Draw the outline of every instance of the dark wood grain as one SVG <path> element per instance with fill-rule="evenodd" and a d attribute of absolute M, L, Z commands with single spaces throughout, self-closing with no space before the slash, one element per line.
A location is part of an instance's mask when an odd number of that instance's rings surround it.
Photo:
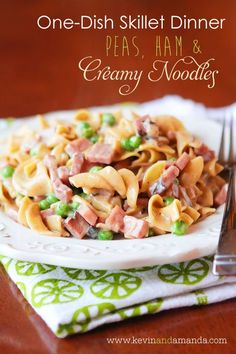
<path fill-rule="evenodd" d="M 151 0 L 111 1 L 40 0 L 36 1 L 8 0 L 0 3 L 0 117 L 21 116 L 54 110 L 69 109 L 101 104 L 109 104 L 122 101 L 143 101 L 160 97 L 167 94 L 177 94 L 196 100 L 210 106 L 221 106 L 233 103 L 235 99 L 235 23 L 236 2 L 232 0 L 224 1 L 157 1 Z M 236 301 L 232 300 L 208 306 L 178 309 L 102 327 L 85 334 L 62 340 L 56 338 L 23 298 L 1 267 L 0 274 L 0 354 L 25 354 L 58 353 L 62 354 L 87 353 L 151 353 L 209 353 L 235 353 L 235 345 Z M 102 58 L 106 65 L 121 68 L 141 66 L 146 72 L 150 67 L 153 57 L 153 39 L 156 33 L 145 31 L 122 33 L 116 30 L 108 34 L 133 36 L 137 34 L 146 58 L 142 62 L 136 57 L 105 57 L 104 45 L 105 31 L 93 31 L 81 32 L 76 30 L 68 31 L 41 31 L 36 26 L 36 18 L 43 14 L 64 18 L 71 17 L 76 19 L 76 14 L 95 14 L 99 15 L 107 14 L 116 18 L 122 14 L 147 14 L 156 17 L 163 15 L 168 16 L 173 14 L 200 17 L 218 17 L 227 19 L 223 30 L 211 31 L 183 31 L 185 54 L 189 52 L 193 39 L 197 38 L 201 44 L 202 54 L 199 58 L 206 59 L 214 57 L 220 72 L 215 89 L 209 90 L 204 82 L 168 82 L 164 80 L 156 86 L 145 80 L 131 96 L 121 97 L 118 93 L 118 82 L 97 82 L 93 84 L 84 81 L 77 67 L 79 59 L 87 55 Z M 227 337 L 228 345 L 160 345 L 107 345 L 106 337 L 123 337 L 151 337 Z M 162 35 L 174 36 L 167 29 Z"/>

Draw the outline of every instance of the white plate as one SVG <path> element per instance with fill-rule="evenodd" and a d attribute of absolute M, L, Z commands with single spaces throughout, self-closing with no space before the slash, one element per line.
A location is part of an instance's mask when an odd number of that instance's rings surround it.
<path fill-rule="evenodd" d="M 223 206 L 218 209 L 216 213 L 203 221 L 191 227 L 188 234 L 184 236 L 175 236 L 170 234 L 142 239 L 105 241 L 93 240 L 80 240 L 73 238 L 63 238 L 40 235 L 14 222 L 1 212 L 0 215 L 0 254 L 21 260 L 46 263 L 55 265 L 78 268 L 93 269 L 124 269 L 185 261 L 199 257 L 209 255 L 214 253 L 217 246 L 223 211 Z M 192 133 L 198 136 L 218 153 L 219 147 L 220 135 L 221 129 L 218 123 L 205 119 L 201 119 L 199 115 L 193 118 L 184 115 L 190 111 L 185 106 L 190 101 L 183 101 L 181 113 L 178 116 Z M 151 114 L 168 113 L 163 104 L 163 100 L 159 100 L 132 107 L 132 110 L 138 113 L 150 112 Z M 74 116 L 75 111 L 68 111 L 51 113 L 46 115 L 49 119 L 54 118 L 65 118 L 69 120 Z M 10 130 L 18 129 L 25 122 L 25 118 L 16 121 Z M 121 107 L 125 114 L 129 114 L 130 108 L 122 106 L 114 106 L 108 110 L 114 110 Z M 27 125 L 35 126 L 36 122 L 35 116 L 27 120 Z M 0 127 L 1 135 L 5 135 L 4 123 L 2 121 Z M 92 110 L 97 110 L 106 109 L 100 107 Z M 173 115 L 173 108 L 169 105 L 171 112 Z"/>

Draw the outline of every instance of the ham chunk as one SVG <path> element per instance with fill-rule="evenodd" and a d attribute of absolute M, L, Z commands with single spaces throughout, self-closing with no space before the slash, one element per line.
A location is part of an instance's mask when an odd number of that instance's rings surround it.
<path fill-rule="evenodd" d="M 142 135 L 140 136 L 146 135 L 149 137 L 154 138 L 158 138 L 159 134 L 159 129 L 157 125 L 153 122 L 152 122 L 150 117 L 149 115 L 145 115 L 145 116 L 139 118 L 134 121 L 134 123 L 136 130 L 137 134 Z"/>
<path fill-rule="evenodd" d="M 145 129 L 143 123 L 144 125 L 145 118 L 146 116 L 142 117 L 141 117 L 135 120 L 134 123 L 136 130 L 137 134 L 142 136 L 146 134 Z"/>
<path fill-rule="evenodd" d="M 179 185 L 177 183 L 173 183 L 172 186 L 172 188 L 171 195 L 176 198 L 179 199 L 180 190 L 179 189 Z"/>
<path fill-rule="evenodd" d="M 96 214 L 94 212 L 89 206 L 85 204 L 81 204 L 78 209 L 79 214 L 85 219 L 88 224 L 94 226 L 96 223 L 98 218 Z"/>
<path fill-rule="evenodd" d="M 213 150 L 211 150 L 204 144 L 202 144 L 199 148 L 195 149 L 195 152 L 197 156 L 202 156 L 204 161 L 204 162 L 208 162 L 214 159 L 215 158 L 215 154 Z"/>
<path fill-rule="evenodd" d="M 61 181 L 59 177 L 57 169 L 57 165 L 55 156 L 50 155 L 46 155 L 44 162 L 49 171 L 50 177 L 52 184 L 56 197 L 65 203 L 68 203 L 72 198 L 73 193 L 71 188 L 70 188 Z"/>
<path fill-rule="evenodd" d="M 179 172 L 178 168 L 174 166 L 170 166 L 162 175 L 162 182 L 165 187 L 168 188 L 171 186 L 174 181 L 177 176 L 178 178 Z"/>
<path fill-rule="evenodd" d="M 214 199 L 215 204 L 218 206 L 219 206 L 225 203 L 227 194 L 225 187 L 224 185 L 221 189 L 216 195 Z"/>
<path fill-rule="evenodd" d="M 92 146 L 92 147 L 88 152 L 86 156 L 86 158 L 89 162 L 96 163 L 110 164 L 112 161 L 113 160 L 115 151 L 114 150 L 112 146 L 113 145 L 102 143 L 97 143 Z"/>
<path fill-rule="evenodd" d="M 54 214 L 54 210 L 51 208 L 47 208 L 49 209 L 41 210 L 40 213 L 43 220 L 44 220 L 49 216 L 55 215 Z"/>
<path fill-rule="evenodd" d="M 186 167 L 190 160 L 190 157 L 185 151 L 177 160 L 175 163 L 175 166 L 178 167 L 179 170 L 181 171 Z"/>
<path fill-rule="evenodd" d="M 69 182 L 70 173 L 70 169 L 68 167 L 64 166 L 61 166 L 57 169 L 58 175 L 60 179 L 64 184 L 68 184 Z"/>
<path fill-rule="evenodd" d="M 166 170 L 164 171 L 159 179 L 149 188 L 151 195 L 156 194 L 161 194 L 165 191 L 172 185 L 175 180 L 175 179 L 179 174 L 179 169 L 175 166 L 171 166 Z"/>
<path fill-rule="evenodd" d="M 81 172 L 81 170 L 84 160 L 83 155 L 80 153 L 75 153 L 72 158 L 72 164 L 71 168 L 70 168 L 66 166 L 61 166 L 57 169 L 58 175 L 60 179 L 63 183 L 68 185 L 69 183 L 69 177 L 73 176 Z"/>
<path fill-rule="evenodd" d="M 116 205 L 112 210 L 108 218 L 106 219 L 105 224 L 108 228 L 109 229 L 115 232 L 123 232 L 124 226 L 124 221 L 125 213 L 123 209 L 120 206 Z"/>
<path fill-rule="evenodd" d="M 92 144 L 88 139 L 82 137 L 80 138 L 75 140 L 67 145 L 65 149 L 66 153 L 71 157 L 76 153 L 80 153 L 84 151 L 89 148 Z"/>
<path fill-rule="evenodd" d="M 124 236 L 127 238 L 142 238 L 146 236 L 148 232 L 148 225 L 147 221 L 136 218 L 132 216 L 125 216 L 124 219 Z"/>
<path fill-rule="evenodd" d="M 81 172 L 81 170 L 84 160 L 82 153 L 75 153 L 72 158 L 72 165 L 70 171 L 70 176 L 73 176 Z"/>
<path fill-rule="evenodd" d="M 64 222 L 64 226 L 71 234 L 71 235 L 81 239 L 85 236 L 90 226 L 78 212 L 76 212 L 74 217 L 67 217 Z"/>
<path fill-rule="evenodd" d="M 73 194 L 72 189 L 67 186 L 68 185 L 63 184 L 59 178 L 52 182 L 53 184 L 53 186 L 56 197 L 65 203 L 67 203 L 71 201 Z"/>

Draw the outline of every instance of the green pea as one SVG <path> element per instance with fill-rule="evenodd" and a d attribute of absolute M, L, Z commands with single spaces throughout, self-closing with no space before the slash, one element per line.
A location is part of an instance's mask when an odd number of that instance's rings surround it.
<path fill-rule="evenodd" d="M 137 135 L 130 137 L 129 142 L 130 146 L 134 149 L 138 148 L 140 145 L 142 141 L 142 140 L 141 136 Z"/>
<path fill-rule="evenodd" d="M 63 217 L 67 217 L 69 214 L 70 210 L 70 206 L 64 203 L 61 202 L 60 201 L 56 207 L 55 213 L 58 215 L 62 216 Z"/>
<path fill-rule="evenodd" d="M 92 138 L 91 137 L 93 134 L 94 133 L 92 128 L 91 127 L 89 128 L 84 129 L 82 133 L 82 137 L 88 138 Z"/>
<path fill-rule="evenodd" d="M 177 160 L 177 158 L 173 157 L 169 159 L 169 161 L 173 161 L 173 162 Z"/>
<path fill-rule="evenodd" d="M 174 200 L 175 198 L 171 196 L 166 196 L 168 197 L 164 197 L 164 201 L 166 206 L 170 205 Z"/>
<path fill-rule="evenodd" d="M 186 234 L 187 230 L 188 232 L 188 227 L 187 223 L 182 220 L 177 220 L 172 226 L 171 230 L 172 232 L 173 233 L 177 235 L 181 235 L 179 236 Z"/>
<path fill-rule="evenodd" d="M 90 141 L 94 144 L 98 142 L 99 138 L 99 136 L 97 135 L 93 135 L 90 139 Z"/>
<path fill-rule="evenodd" d="M 98 239 L 101 240 L 112 240 L 113 238 L 113 233 L 112 231 L 100 230 L 98 233 Z"/>
<path fill-rule="evenodd" d="M 107 125 L 112 126 L 116 123 L 116 120 L 114 116 L 112 115 L 114 114 L 108 113 L 104 113 L 102 116 L 102 123 Z"/>
<path fill-rule="evenodd" d="M 4 178 L 8 178 L 12 177 L 13 174 L 15 170 L 12 166 L 7 166 L 3 168 L 1 172 L 1 173 Z"/>
<path fill-rule="evenodd" d="M 76 202 L 72 202 L 70 205 L 70 209 L 71 208 L 73 212 L 77 210 L 80 204 L 81 203 Z"/>
<path fill-rule="evenodd" d="M 50 204 L 47 199 L 44 199 L 39 202 L 39 206 L 40 210 L 45 210 L 50 208 Z"/>
<path fill-rule="evenodd" d="M 99 166 L 95 166 L 93 167 L 88 171 L 91 173 L 95 173 L 103 169 L 103 167 Z"/>
<path fill-rule="evenodd" d="M 83 121 L 79 123 L 78 126 L 80 129 L 85 129 L 90 127 L 90 124 L 88 122 L 84 121 Z"/>
<path fill-rule="evenodd" d="M 48 195 L 46 199 L 49 203 L 50 205 L 59 201 L 59 200 L 55 195 L 51 193 L 51 194 Z"/>
<path fill-rule="evenodd" d="M 78 134 L 83 137 L 87 138 L 91 138 L 93 136 L 94 132 L 92 128 L 88 122 L 80 122 L 80 124 L 78 126 Z"/>
<path fill-rule="evenodd" d="M 130 144 L 130 140 L 128 139 L 122 139 L 121 141 L 121 145 L 123 149 L 129 151 L 133 151 L 134 149 Z"/>

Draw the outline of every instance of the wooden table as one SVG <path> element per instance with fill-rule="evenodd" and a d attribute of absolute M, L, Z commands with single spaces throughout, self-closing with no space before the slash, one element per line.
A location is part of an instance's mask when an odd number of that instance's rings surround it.
<path fill-rule="evenodd" d="M 57 0 L 32 2 L 17 0 L 0 3 L 0 117 L 23 116 L 53 110 L 78 108 L 92 105 L 107 104 L 123 101 L 143 101 L 160 97 L 167 94 L 178 94 L 198 101 L 210 106 L 222 106 L 235 102 L 235 53 L 234 27 L 236 4 L 234 0 L 223 2 L 208 1 L 201 4 L 192 2 L 190 7 L 188 0 L 175 2 L 169 1 L 86 1 L 82 4 L 78 1 Z M 204 307 L 196 307 L 174 310 L 102 327 L 88 333 L 61 340 L 56 339 L 43 322 L 28 305 L 1 267 L 0 270 L 0 354 L 65 353 L 133 353 L 138 350 L 142 353 L 153 352 L 160 353 L 219 352 L 231 353 L 235 352 L 236 301 L 232 300 Z M 202 53 L 197 55 L 199 61 L 215 58 L 215 65 L 220 71 L 214 89 L 208 89 L 205 81 L 171 81 L 163 80 L 154 84 L 144 79 L 133 94 L 121 97 L 118 92 L 119 83 L 112 81 L 85 82 L 77 66 L 80 59 L 88 55 L 102 59 L 104 65 L 109 65 L 113 68 L 134 69 L 141 66 L 146 73 L 150 69 L 154 58 L 154 40 L 156 35 L 167 36 L 172 40 L 174 31 L 122 31 L 115 30 L 107 32 L 103 30 L 90 31 L 68 30 L 40 30 L 36 24 L 37 18 L 43 14 L 64 19 L 69 17 L 74 19 L 81 14 L 95 14 L 99 16 L 106 14 L 116 19 L 123 14 L 147 14 L 153 17 L 158 17 L 162 14 L 167 17 L 174 14 L 181 16 L 226 18 L 225 24 L 222 30 L 176 31 L 176 35 L 182 34 L 184 43 L 184 55 L 190 55 L 193 40 L 198 38 Z M 226 337 L 228 345 L 135 345 L 122 344 L 107 345 L 106 337 L 132 337 L 142 337 L 208 337 Z M 129 39 L 136 34 L 144 58 L 129 56 L 105 56 L 105 35 L 119 36 L 119 40 L 125 35 Z M 177 58 L 168 58 L 173 63 Z"/>

